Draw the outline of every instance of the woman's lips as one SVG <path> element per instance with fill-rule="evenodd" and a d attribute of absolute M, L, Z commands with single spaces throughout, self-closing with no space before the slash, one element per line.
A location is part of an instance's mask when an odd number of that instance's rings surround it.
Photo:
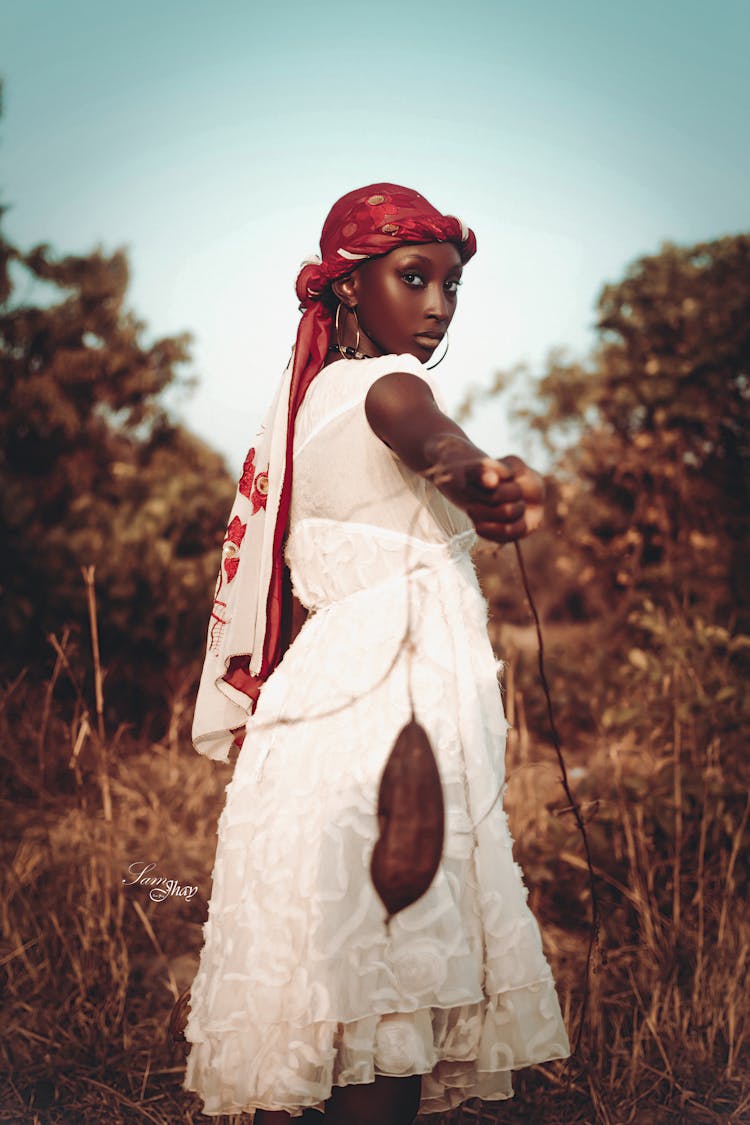
<path fill-rule="evenodd" d="M 414 338 L 424 347 L 434 349 L 443 337 L 443 334 L 423 333 L 417 333 Z"/>

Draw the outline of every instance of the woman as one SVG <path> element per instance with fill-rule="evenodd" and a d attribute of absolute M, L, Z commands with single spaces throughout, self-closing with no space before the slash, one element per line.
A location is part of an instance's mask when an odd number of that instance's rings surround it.
<path fill-rule="evenodd" d="M 455 217 L 441 214 L 417 193 L 393 184 L 374 184 L 345 195 L 332 209 L 323 228 L 320 260 L 305 263 L 296 283 L 303 311 L 293 356 L 243 471 L 226 538 L 193 729 L 197 750 L 224 759 L 234 738 L 242 746 L 219 825 L 212 898 L 186 1035 L 192 1044 L 185 1084 L 202 1095 L 207 1115 L 247 1110 L 258 1125 L 321 1119 L 353 1125 L 411 1122 L 417 1112 L 443 1111 L 472 1096 L 493 1100 L 512 1096 L 511 1069 L 568 1055 L 569 1047 L 553 984 L 500 804 L 506 726 L 482 598 L 469 552 L 478 535 L 500 543 L 522 538 L 541 521 L 542 483 L 518 458 L 490 458 L 442 411 L 439 387 L 425 364 L 436 352 L 454 314 L 462 269 L 477 249 L 474 235 Z M 435 751 L 445 804 L 445 836 L 440 868 L 426 893 L 384 925 L 384 910 L 370 879 L 370 860 L 378 834 L 377 793 L 385 761 L 413 707 Z"/>

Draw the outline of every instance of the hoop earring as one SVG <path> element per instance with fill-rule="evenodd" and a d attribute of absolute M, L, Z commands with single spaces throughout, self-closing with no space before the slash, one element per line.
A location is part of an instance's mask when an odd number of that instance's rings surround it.
<path fill-rule="evenodd" d="M 347 310 L 354 315 L 356 326 L 356 340 L 353 348 L 348 345 L 342 345 L 340 337 L 340 325 L 339 321 L 342 304 L 340 301 L 336 307 L 335 322 L 336 346 L 343 358 L 360 358 L 358 352 L 358 347 L 360 340 L 360 328 L 355 305 Z"/>
<path fill-rule="evenodd" d="M 449 346 L 449 342 L 448 331 L 446 330 L 445 334 L 446 346 L 444 351 L 439 360 L 432 364 L 431 365 L 427 365 L 426 369 L 431 370 L 437 367 L 443 360 L 447 354 Z"/>

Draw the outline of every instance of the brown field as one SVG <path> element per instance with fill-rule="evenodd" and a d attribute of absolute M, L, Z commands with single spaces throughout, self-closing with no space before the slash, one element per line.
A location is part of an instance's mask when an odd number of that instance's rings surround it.
<path fill-rule="evenodd" d="M 4 689 L 0 719 L 5 787 L 3 814 L 2 968 L 6 977 L 2 1022 L 0 1122 L 152 1122 L 156 1125 L 203 1121 L 198 1100 L 180 1090 L 185 1048 L 169 1043 L 166 1026 L 171 1007 L 195 970 L 210 883 L 216 827 L 231 769 L 195 755 L 189 741 L 189 706 L 179 699 L 164 740 L 151 744 L 129 729 L 98 737 L 96 718 L 74 691 L 57 703 L 67 672 L 59 661 L 57 682 L 41 693 L 21 677 Z M 654 1125 L 750 1122 L 750 992 L 746 985 L 750 919 L 739 875 L 750 797 L 741 809 L 726 800 L 721 742 L 698 746 L 687 721 L 679 721 L 666 748 L 657 731 L 649 742 L 565 729 L 571 782 L 590 828 L 603 921 L 580 1050 L 570 1065 L 553 1064 L 518 1073 L 514 1100 L 498 1105 L 469 1102 L 440 1121 L 560 1125 Z M 541 922 L 572 1040 L 580 1015 L 590 904 L 583 852 L 565 805 L 553 751 L 528 720 L 538 692 L 529 670 L 533 636 L 517 627 L 494 637 L 506 660 L 506 707 L 514 727 L 509 748 L 507 805 L 533 908 Z M 200 891 L 191 899 L 150 900 L 145 887 L 123 885 L 130 863 L 146 862 Z M 586 630 L 562 629 L 548 638 L 552 659 L 575 659 L 596 641 Z M 669 778 L 664 830 L 656 834 L 643 798 Z"/>

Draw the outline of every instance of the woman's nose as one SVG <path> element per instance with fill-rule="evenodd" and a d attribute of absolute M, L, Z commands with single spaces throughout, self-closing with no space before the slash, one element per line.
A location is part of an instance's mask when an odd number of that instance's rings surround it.
<path fill-rule="evenodd" d="M 427 294 L 427 305 L 425 310 L 426 315 L 434 317 L 439 320 L 443 320 L 450 319 L 451 311 L 451 307 L 449 299 L 442 285 L 438 284 L 428 285 Z"/>

